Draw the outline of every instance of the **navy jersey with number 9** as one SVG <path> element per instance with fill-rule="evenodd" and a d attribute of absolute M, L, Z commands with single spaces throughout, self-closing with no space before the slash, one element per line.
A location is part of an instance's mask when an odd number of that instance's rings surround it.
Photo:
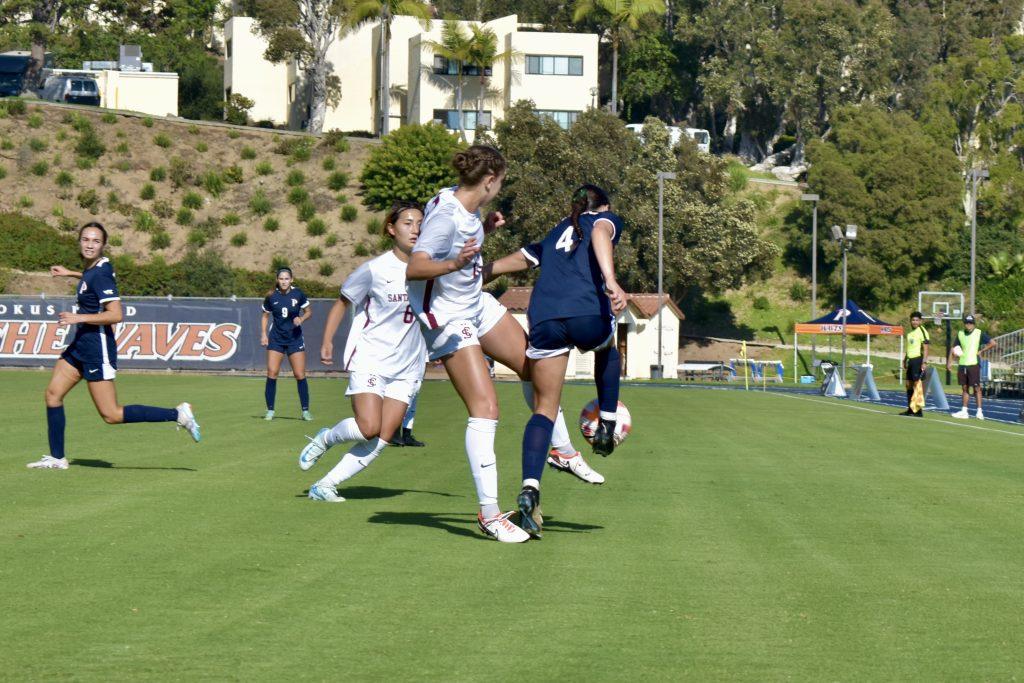
<path fill-rule="evenodd" d="M 624 225 L 621 218 L 611 211 L 582 213 L 578 220 L 583 240 L 577 240 L 570 218 L 563 219 L 542 241 L 524 247 L 521 251 L 532 266 L 542 268 L 532 293 L 528 310 L 528 315 L 531 326 L 547 320 L 594 315 L 611 316 L 610 302 L 604 291 L 604 281 L 591 243 L 592 231 L 598 222 L 609 222 L 613 227 L 612 245 L 617 245 Z"/>
<path fill-rule="evenodd" d="M 282 292 L 277 288 L 264 300 L 262 309 L 272 315 L 272 322 L 268 337 L 271 342 L 285 345 L 302 339 L 302 327 L 294 325 L 293 320 L 301 316 L 303 312 L 310 304 L 305 294 L 298 287 L 292 287 L 286 292 Z"/>

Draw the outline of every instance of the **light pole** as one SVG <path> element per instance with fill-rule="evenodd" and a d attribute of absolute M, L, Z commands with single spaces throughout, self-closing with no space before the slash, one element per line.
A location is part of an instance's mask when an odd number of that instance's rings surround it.
<path fill-rule="evenodd" d="M 811 319 L 814 320 L 817 316 L 817 308 L 816 304 L 817 292 L 817 217 L 819 194 L 802 194 L 800 198 L 803 201 L 808 201 L 813 202 L 812 215 L 812 268 Z M 816 360 L 816 334 L 812 338 L 812 373 L 815 374 L 814 364 Z"/>
<path fill-rule="evenodd" d="M 664 180 L 673 180 L 677 177 L 675 172 L 657 172 L 656 176 L 658 181 L 658 348 L 656 369 L 652 371 L 652 379 L 663 379 L 663 367 L 662 324 L 663 290 L 663 208 Z"/>
<path fill-rule="evenodd" d="M 988 169 L 982 168 L 972 168 L 969 173 L 971 180 L 971 237 L 970 260 L 970 312 L 972 316 L 976 313 L 975 302 L 976 264 L 976 244 L 977 222 L 977 190 L 980 179 L 989 178 L 989 173 Z"/>
<path fill-rule="evenodd" d="M 834 239 L 840 246 L 842 250 L 843 260 L 842 286 L 843 290 L 841 307 L 842 325 L 842 350 L 841 373 L 842 380 L 845 385 L 846 377 L 847 341 L 847 320 L 848 316 L 847 297 L 847 252 L 857 236 L 857 225 L 847 224 L 845 232 L 837 225 L 832 226 L 831 231 Z"/>

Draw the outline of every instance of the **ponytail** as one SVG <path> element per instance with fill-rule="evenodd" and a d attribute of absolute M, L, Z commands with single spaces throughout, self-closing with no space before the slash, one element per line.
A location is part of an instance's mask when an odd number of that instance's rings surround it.
<path fill-rule="evenodd" d="M 583 238 L 583 232 L 579 225 L 579 217 L 585 212 L 594 210 L 610 203 L 606 192 L 598 186 L 590 184 L 583 184 L 573 194 L 571 205 L 570 219 L 574 232 L 574 242 L 572 247 L 573 251 Z"/>

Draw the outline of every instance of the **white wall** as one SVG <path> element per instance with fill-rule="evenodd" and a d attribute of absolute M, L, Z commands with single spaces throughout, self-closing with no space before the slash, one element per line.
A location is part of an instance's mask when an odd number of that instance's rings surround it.
<path fill-rule="evenodd" d="M 285 64 L 273 64 L 262 57 L 268 43 L 254 32 L 255 22 L 252 18 L 235 16 L 227 21 L 224 28 L 225 45 L 231 41 L 231 56 L 226 58 L 224 66 L 224 89 L 252 99 L 255 103 L 249 114 L 254 121 L 269 120 L 281 125 L 289 124 L 289 66 Z"/>
<path fill-rule="evenodd" d="M 159 116 L 178 116 L 178 74 L 167 72 L 126 72 L 106 70 L 53 69 L 47 71 L 47 75 L 86 75 L 95 79 L 99 90 L 101 107 L 132 111 Z"/>
<path fill-rule="evenodd" d="M 539 110 L 584 111 L 594 102 L 590 89 L 598 87 L 598 35 L 592 34 L 526 32 L 516 32 L 509 35 L 509 47 L 524 56 L 516 62 L 508 81 L 506 92 L 506 107 L 522 99 L 532 99 Z M 526 74 L 526 55 L 583 56 L 583 76 Z"/>

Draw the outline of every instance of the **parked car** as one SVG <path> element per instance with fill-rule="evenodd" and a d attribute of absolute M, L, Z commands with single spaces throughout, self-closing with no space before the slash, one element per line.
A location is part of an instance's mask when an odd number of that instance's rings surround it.
<path fill-rule="evenodd" d="M 670 146 L 675 147 L 679 142 L 684 134 L 695 142 L 699 151 L 706 154 L 710 152 L 710 132 L 704 129 L 690 128 L 682 128 L 675 126 L 666 125 L 670 136 Z M 633 123 L 627 124 L 627 128 L 638 136 L 642 137 L 643 123 Z"/>
<path fill-rule="evenodd" d="M 0 97 L 9 96 L 16 96 L 22 94 L 24 78 L 29 68 L 31 61 L 29 57 L 17 55 L 0 55 Z"/>
<path fill-rule="evenodd" d="M 97 81 L 93 78 L 85 76 L 74 76 L 61 75 L 48 77 L 40 94 L 41 98 L 52 101 L 95 106 L 100 106 L 100 95 Z"/>

